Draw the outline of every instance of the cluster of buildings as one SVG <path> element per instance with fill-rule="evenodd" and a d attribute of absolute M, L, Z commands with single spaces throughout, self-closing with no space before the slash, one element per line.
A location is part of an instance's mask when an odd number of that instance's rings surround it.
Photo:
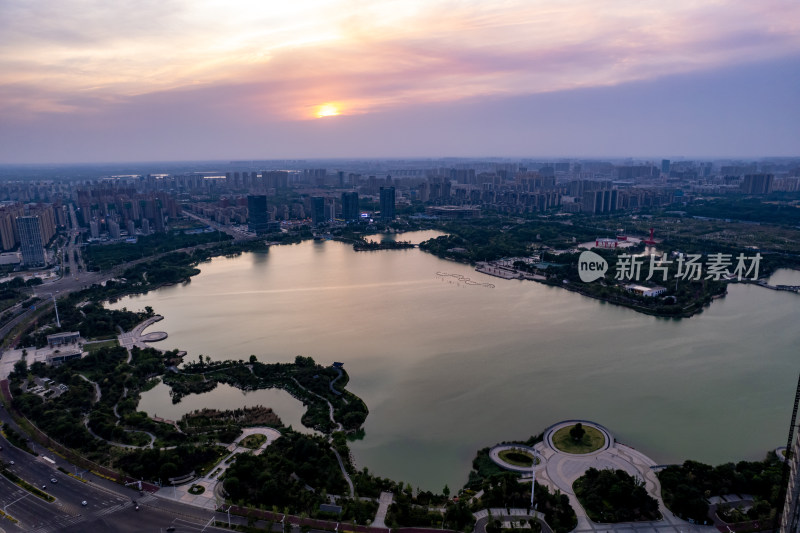
<path fill-rule="evenodd" d="M 11 201 L 0 202 L 0 245 L 4 253 L 0 255 L 0 264 L 13 264 L 20 263 L 27 268 L 39 268 L 47 265 L 47 258 L 45 247 L 54 237 L 58 226 L 62 226 L 66 224 L 65 206 L 43 203 L 27 204 Z M 19 247 L 19 253 L 7 253 Z"/>
<path fill-rule="evenodd" d="M 105 233 L 112 239 L 119 239 L 125 236 L 132 237 L 137 234 L 147 234 L 165 231 L 169 220 L 178 218 L 181 210 L 176 195 L 168 191 L 151 190 L 142 191 L 131 185 L 121 182 L 105 180 L 91 186 L 79 188 L 72 193 L 78 223 L 89 230 L 90 239 L 98 239 Z"/>
<path fill-rule="evenodd" d="M 257 161 L 229 162 L 208 170 L 157 174 L 127 174 L 88 179 L 28 181 L 7 181 L 0 184 L 0 247 L 13 256 L 0 256 L 0 264 L 19 257 L 27 268 L 47 264 L 44 248 L 52 239 L 57 228 L 71 223 L 83 229 L 88 240 L 112 241 L 163 231 L 185 210 L 224 225 L 247 225 L 250 232 L 260 234 L 279 231 L 281 222 L 320 224 L 365 219 L 393 220 L 398 210 L 410 206 L 421 216 L 445 218 L 475 218 L 486 212 L 524 215 L 552 210 L 596 215 L 683 203 L 711 195 L 740 194 L 759 196 L 778 191 L 800 191 L 800 163 L 790 160 L 747 162 L 672 161 L 665 158 L 659 162 L 572 160 L 555 161 L 439 160 L 353 161 L 332 163 L 349 170 L 325 168 L 324 164 L 301 161 Z"/>

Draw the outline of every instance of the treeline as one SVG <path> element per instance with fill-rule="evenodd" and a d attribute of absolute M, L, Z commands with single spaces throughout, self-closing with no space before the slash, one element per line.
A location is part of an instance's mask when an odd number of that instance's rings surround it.
<path fill-rule="evenodd" d="M 202 475 L 221 459 L 228 452 L 224 446 L 206 445 L 208 446 L 180 446 L 170 450 L 150 449 L 134 450 L 126 452 L 116 461 L 116 465 L 131 476 L 136 478 L 161 482 L 164 487 L 169 485 L 168 479 L 187 475 L 194 471 L 198 475 Z"/>
<path fill-rule="evenodd" d="M 330 418 L 328 402 L 334 407 L 334 421 L 340 423 L 345 431 L 355 431 L 362 427 L 369 411 L 363 400 L 348 391 L 336 394 L 331 391 L 331 384 L 340 374 L 335 368 L 318 365 L 311 357 L 297 356 L 294 363 L 275 363 L 267 364 L 258 362 L 255 356 L 251 356 L 249 363 L 234 361 L 212 362 L 201 355 L 196 363 L 187 364 L 180 372 L 168 373 L 162 377 L 164 383 L 170 386 L 173 403 L 178 403 L 186 394 L 198 394 L 212 390 L 221 382 L 246 391 L 269 388 L 282 388 L 304 403 L 306 410 L 301 419 L 303 425 L 325 433 L 331 433 L 335 428 Z M 343 371 L 343 376 L 336 382 L 337 392 L 347 383 L 347 374 Z"/>
<path fill-rule="evenodd" d="M 154 315 L 152 308 L 146 307 L 144 311 L 115 310 L 106 308 L 101 303 L 91 302 L 79 307 L 80 295 L 72 295 L 59 301 L 58 310 L 61 327 L 57 327 L 53 322 L 46 327 L 30 332 L 20 339 L 20 346 L 34 346 L 38 348 L 46 346 L 47 342 L 46 337 L 52 334 L 62 332 L 79 331 L 83 338 L 88 339 L 103 337 L 114 337 L 121 331 L 129 331 L 141 322 Z M 54 319 L 54 312 L 50 312 L 46 317 Z"/>
<path fill-rule="evenodd" d="M 615 470 L 607 469 L 599 470 L 592 467 L 573 483 L 573 488 L 576 496 L 592 521 L 606 523 L 611 523 L 635 521 L 655 521 L 661 518 L 658 502 L 647 493 L 643 480 L 634 477 L 623 470 Z"/>
<path fill-rule="evenodd" d="M 471 262 L 496 260 L 505 257 L 528 256 L 533 248 L 544 246 L 561 247 L 574 246 L 573 238 L 578 242 L 593 240 L 597 235 L 597 229 L 539 219 L 517 222 L 507 217 L 488 217 L 479 219 L 443 223 L 439 229 L 449 234 L 422 242 L 419 248 L 441 257 Z M 447 251 L 454 248 L 462 248 L 466 251 Z"/>
<path fill-rule="evenodd" d="M 116 265 L 133 261 L 141 258 L 187 247 L 210 243 L 231 240 L 230 235 L 217 231 L 206 233 L 187 233 L 183 230 L 163 233 L 156 233 L 151 235 L 138 237 L 136 243 L 95 244 L 87 247 L 84 253 L 84 258 L 87 263 L 87 268 L 91 270 L 106 270 Z"/>
<path fill-rule="evenodd" d="M 699 216 L 726 220 L 729 219 L 773 224 L 789 226 L 800 226 L 800 210 L 795 203 L 800 199 L 800 195 L 796 194 L 788 197 L 780 198 L 784 201 L 771 201 L 767 203 L 761 199 L 751 198 L 732 198 L 716 199 L 694 202 L 682 208 L 690 216 Z"/>
<path fill-rule="evenodd" d="M 754 504 L 751 508 L 750 519 L 766 520 L 773 517 L 780 502 L 783 462 L 778 459 L 774 452 L 770 452 L 763 461 L 730 463 L 719 465 L 715 467 L 695 461 L 687 461 L 679 466 L 670 466 L 657 473 L 662 486 L 662 496 L 667 507 L 679 517 L 692 519 L 700 523 L 708 520 L 709 505 L 707 501 L 711 496 L 745 494 L 754 496 Z"/>
<path fill-rule="evenodd" d="M 306 435 L 284 429 L 283 435 L 269 446 L 258 456 L 250 454 L 237 454 L 234 461 L 227 469 L 223 487 L 232 501 L 244 504 L 257 504 L 282 508 L 287 507 L 293 513 L 307 513 L 313 517 L 318 510 L 319 504 L 327 502 L 326 494 L 345 494 L 348 490 L 337 460 L 326 440 L 321 437 Z"/>

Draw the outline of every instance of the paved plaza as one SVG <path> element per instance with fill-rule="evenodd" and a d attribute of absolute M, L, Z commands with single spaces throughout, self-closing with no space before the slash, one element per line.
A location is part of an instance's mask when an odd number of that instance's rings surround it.
<path fill-rule="evenodd" d="M 552 426 L 545 431 L 543 440 L 532 448 L 541 461 L 534 469 L 537 482 L 549 488 L 551 492 L 557 490 L 568 496 L 578 518 L 578 525 L 574 533 L 693 533 L 718 531 L 712 526 L 694 525 L 673 515 L 666 507 L 661 497 L 661 486 L 654 469 L 655 461 L 638 451 L 617 442 L 609 431 L 599 424 L 588 421 L 571 420 L 561 422 Z M 645 481 L 645 487 L 649 494 L 658 501 L 663 517 L 660 521 L 609 524 L 595 523 L 590 520 L 575 496 L 572 485 L 591 466 L 599 470 L 605 469 L 622 470 Z M 552 439 L 554 433 L 560 429 L 574 425 L 576 421 L 599 430 L 605 437 L 605 445 L 595 452 L 583 454 L 572 454 L 558 450 L 554 445 Z M 514 445 L 501 445 L 493 448 L 490 452 L 491 459 L 503 468 L 519 472 L 531 472 L 530 468 L 526 469 L 505 463 L 499 457 L 498 453 L 504 449 L 527 447 Z M 528 512 L 525 510 L 518 510 L 520 515 Z"/>

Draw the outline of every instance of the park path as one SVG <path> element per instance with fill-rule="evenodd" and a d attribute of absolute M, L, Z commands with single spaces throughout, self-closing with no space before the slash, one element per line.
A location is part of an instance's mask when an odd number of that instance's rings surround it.
<path fill-rule="evenodd" d="M 330 401 L 316 393 L 304 387 L 292 376 L 292 380 L 297 384 L 297 386 L 327 403 L 329 408 L 329 416 L 331 421 L 336 427 L 336 431 L 342 431 L 343 427 L 341 423 L 337 422 L 334 417 L 334 409 Z M 354 484 L 346 469 L 343 461 L 339 453 L 332 444 L 330 449 L 331 449 L 335 455 L 339 463 L 342 474 L 349 487 L 349 493 L 351 497 L 355 496 Z M 329 443 L 333 443 L 333 434 L 329 438 Z"/>

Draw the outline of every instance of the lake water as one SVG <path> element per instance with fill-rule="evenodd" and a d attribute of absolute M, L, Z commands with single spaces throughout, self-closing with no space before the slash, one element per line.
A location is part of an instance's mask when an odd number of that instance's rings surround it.
<path fill-rule="evenodd" d="M 460 486 L 465 482 L 475 450 L 502 440 L 526 438 L 565 418 L 585 418 L 605 424 L 620 440 L 639 449 L 661 463 L 680 462 L 688 458 L 712 463 L 761 458 L 769 450 L 785 444 L 800 364 L 798 356 L 800 295 L 745 285 L 731 285 L 727 295 L 693 318 L 680 320 L 654 318 L 536 282 L 504 280 L 480 274 L 467 265 L 445 261 L 415 249 L 355 253 L 349 245 L 332 241 L 273 247 L 267 252 L 213 260 L 189 283 L 118 301 L 113 307 L 142 308 L 149 305 L 166 318 L 152 328 L 167 331 L 170 337 L 155 347 L 187 349 L 189 360 L 203 354 L 215 359 L 247 359 L 252 353 L 265 362 L 292 361 L 297 354 L 310 355 L 322 365 L 342 360 L 350 376 L 349 389 L 364 399 L 370 409 L 365 439 L 352 444 L 356 465 L 424 489 Z M 171 407 L 167 393 L 154 390 L 142 395 L 148 411 L 165 416 Z M 782 271 L 775 275 L 783 283 L 800 283 L 798 272 Z M 495 288 L 468 284 L 436 273 L 458 274 Z M 405 234 L 399 237 L 416 243 L 437 233 Z"/>
<path fill-rule="evenodd" d="M 161 382 L 152 389 L 143 394 L 137 409 L 152 415 L 170 420 L 177 421 L 185 414 L 205 408 L 212 408 L 220 410 L 231 410 L 243 407 L 265 406 L 271 408 L 280 417 L 283 424 L 299 431 L 310 434 L 318 433 L 313 430 L 302 425 L 301 418 L 305 411 L 305 406 L 287 392 L 281 389 L 264 389 L 246 392 L 226 384 L 219 383 L 213 391 L 200 394 L 191 394 L 183 397 L 179 403 L 173 404 L 169 394 L 170 388 Z"/>

